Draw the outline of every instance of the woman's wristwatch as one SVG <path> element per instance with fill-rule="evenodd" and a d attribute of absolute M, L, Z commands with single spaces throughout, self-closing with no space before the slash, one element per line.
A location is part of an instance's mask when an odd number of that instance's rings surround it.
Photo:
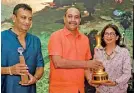
<path fill-rule="evenodd" d="M 114 81 L 116 85 L 119 84 L 115 81 Z"/>

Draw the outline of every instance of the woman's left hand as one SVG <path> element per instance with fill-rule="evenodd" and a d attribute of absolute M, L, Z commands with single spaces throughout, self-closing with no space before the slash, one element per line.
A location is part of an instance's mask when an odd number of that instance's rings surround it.
<path fill-rule="evenodd" d="M 111 86 L 115 86 L 116 84 L 116 82 L 108 80 L 108 81 L 104 83 L 105 82 L 101 83 L 102 85 Z"/>

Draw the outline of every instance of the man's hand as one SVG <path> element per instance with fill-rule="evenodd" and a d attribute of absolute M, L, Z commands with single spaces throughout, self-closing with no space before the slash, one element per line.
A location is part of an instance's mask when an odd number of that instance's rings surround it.
<path fill-rule="evenodd" d="M 91 60 L 87 62 L 88 69 L 89 68 L 93 70 L 102 69 L 104 68 L 102 62 L 95 60 Z"/>
<path fill-rule="evenodd" d="M 28 74 L 28 68 L 26 64 L 23 64 L 19 63 L 10 67 L 11 71 L 12 74 L 15 75 L 23 75 Z"/>
<path fill-rule="evenodd" d="M 20 81 L 20 84 L 26 86 L 34 84 L 38 81 L 37 80 L 34 76 L 29 73 L 28 72 L 29 80 L 27 84 L 22 84 Z"/>

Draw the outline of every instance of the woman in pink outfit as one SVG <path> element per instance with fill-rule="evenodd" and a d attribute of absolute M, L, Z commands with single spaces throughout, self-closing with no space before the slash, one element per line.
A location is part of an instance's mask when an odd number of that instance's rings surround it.
<path fill-rule="evenodd" d="M 109 79 L 108 82 L 104 83 L 103 83 L 97 87 L 97 92 L 102 93 L 127 93 L 128 83 L 129 80 L 131 76 L 131 64 L 129 52 L 126 47 L 121 46 L 120 43 L 121 35 L 117 26 L 115 25 L 109 24 L 105 26 L 101 33 L 101 44 L 103 48 L 101 48 L 95 49 L 95 53 L 94 58 L 95 59 L 99 60 L 103 62 L 103 67 L 104 65 L 105 70 L 108 74 Z"/>

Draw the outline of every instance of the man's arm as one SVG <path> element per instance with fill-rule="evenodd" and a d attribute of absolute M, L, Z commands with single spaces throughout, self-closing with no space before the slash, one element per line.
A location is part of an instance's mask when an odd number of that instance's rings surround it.
<path fill-rule="evenodd" d="M 44 72 L 44 61 L 41 49 L 41 42 L 39 38 L 38 39 L 38 46 L 39 44 L 38 50 L 37 63 L 37 65 L 34 77 L 38 80 L 41 78 Z"/>
<path fill-rule="evenodd" d="M 9 67 L 1 67 L 1 74 L 10 74 L 9 71 Z"/>
<path fill-rule="evenodd" d="M 60 56 L 54 55 L 52 56 L 51 57 L 54 64 L 55 68 L 66 68 L 64 69 L 69 68 L 87 68 L 87 62 L 85 61 L 69 60 L 65 59 Z"/>
<path fill-rule="evenodd" d="M 101 62 L 94 60 L 83 61 L 77 60 L 71 60 L 65 59 L 60 56 L 52 55 L 54 56 L 50 56 L 54 64 L 55 68 L 62 68 L 66 69 L 73 68 L 71 69 L 76 68 L 81 68 L 85 69 L 89 68 L 96 69 L 99 67 L 103 67 Z"/>
<path fill-rule="evenodd" d="M 87 59 L 83 60 L 85 59 L 81 60 L 71 60 L 63 58 L 62 57 L 62 48 L 63 48 L 60 36 L 60 33 L 58 32 L 56 32 L 52 34 L 49 41 L 48 46 L 48 48 L 49 56 L 53 63 L 55 68 L 71 69 L 78 68 L 84 68 L 82 69 L 91 68 L 95 69 L 98 68 L 98 67 L 103 65 L 101 64 L 103 63 L 93 60 L 84 61 Z M 87 40 L 87 45 L 89 45 L 88 41 L 88 37 Z M 88 52 L 87 53 L 88 55 Z"/>
<path fill-rule="evenodd" d="M 34 77 L 38 80 L 43 76 L 44 71 L 44 67 L 37 67 L 36 70 Z"/>
<path fill-rule="evenodd" d="M 5 74 L 16 75 L 28 74 L 28 67 L 24 64 L 19 63 L 17 64 L 12 66 L 6 67 L 1 67 L 1 74 Z"/>

